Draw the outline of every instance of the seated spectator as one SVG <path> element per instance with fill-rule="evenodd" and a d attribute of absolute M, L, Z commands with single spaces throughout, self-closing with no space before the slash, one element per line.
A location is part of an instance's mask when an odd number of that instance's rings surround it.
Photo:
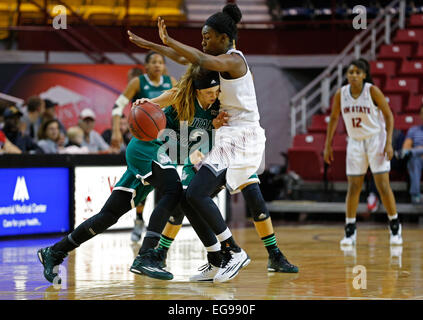
<path fill-rule="evenodd" d="M 59 129 L 63 136 L 66 136 L 66 129 L 65 127 L 58 118 L 57 115 L 56 111 L 56 107 L 58 104 L 48 99 L 44 99 L 45 106 L 45 110 L 42 116 L 44 121 L 56 119 L 59 125 Z"/>
<path fill-rule="evenodd" d="M 82 129 L 77 126 L 75 126 L 68 129 L 67 134 L 68 143 L 66 144 L 64 148 L 59 151 L 60 153 L 75 154 L 86 154 L 90 153 L 90 152 L 87 146 L 82 146 L 83 141 L 84 137 L 84 133 Z"/>
<path fill-rule="evenodd" d="M 119 150 L 111 149 L 108 144 L 104 140 L 100 134 L 94 130 L 95 122 L 96 115 L 90 108 L 86 108 L 81 111 L 79 120 L 78 125 L 82 129 L 84 133 L 84 137 L 83 141 L 82 146 L 87 146 L 91 153 L 119 153 Z"/>
<path fill-rule="evenodd" d="M 23 153 L 43 153 L 42 149 L 37 145 L 29 135 L 26 135 L 21 132 L 20 127 L 21 123 L 20 120 L 23 114 L 16 106 L 11 106 L 5 110 L 3 115 L 5 120 L 3 131 L 10 142 L 17 146 Z"/>
<path fill-rule="evenodd" d="M 3 154 L 20 154 L 23 152 L 22 151 L 8 140 L 3 131 L 0 130 L 0 155 Z"/>
<path fill-rule="evenodd" d="M 407 133 L 406 138 L 402 147 L 402 157 L 408 157 L 408 169 L 410 180 L 410 191 L 411 200 L 413 204 L 418 204 L 422 203 L 420 191 L 420 186 L 421 174 L 423 166 L 423 125 L 418 125 L 410 128 Z M 423 122 L 423 104 L 420 109 L 420 116 Z"/>
<path fill-rule="evenodd" d="M 43 120 L 42 116 L 44 112 L 45 108 L 45 103 L 42 99 L 37 96 L 32 96 L 28 98 L 26 103 L 26 107 L 23 111 L 23 115 L 21 121 L 25 124 L 24 128 L 23 133 L 30 136 L 35 142 L 38 140 L 38 134 L 37 134 L 40 129 Z"/>
<path fill-rule="evenodd" d="M 47 154 L 55 154 L 60 152 L 58 151 L 64 147 L 60 143 L 61 139 L 60 138 L 60 132 L 58 120 L 52 119 L 44 122 L 42 125 L 38 134 L 39 141 L 38 142 L 39 147 Z"/>
<path fill-rule="evenodd" d="M 120 147 L 120 152 L 125 152 L 126 148 L 130 141 L 132 137 L 132 135 L 129 129 L 128 121 L 124 114 L 122 116 L 120 122 L 120 130 L 122 135 L 123 141 Z M 106 129 L 102 134 L 103 139 L 110 145 L 111 143 L 112 129 Z"/>

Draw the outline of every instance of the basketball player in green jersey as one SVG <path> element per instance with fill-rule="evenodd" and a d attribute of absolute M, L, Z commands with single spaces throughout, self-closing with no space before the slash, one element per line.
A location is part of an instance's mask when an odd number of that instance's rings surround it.
<path fill-rule="evenodd" d="M 127 170 L 116 184 L 111 194 L 100 212 L 82 223 L 76 229 L 52 246 L 38 250 L 38 257 L 44 268 L 44 276 L 50 282 L 61 283 L 56 266 L 60 265 L 70 252 L 96 235 L 102 233 L 115 223 L 124 214 L 144 200 L 154 187 L 162 196 L 151 215 L 146 235 L 142 245 L 130 271 L 139 274 L 148 272 L 160 275 L 160 279 L 172 279 L 174 275 L 156 267 L 149 267 L 147 271 L 142 268 L 144 259 L 151 260 L 153 255 L 156 261 L 161 258 L 155 257 L 156 251 L 149 250 L 154 234 L 159 237 L 167 221 L 179 202 L 182 192 L 182 188 L 179 176 L 176 170 L 176 166 L 166 154 L 165 149 L 161 148 L 164 142 L 160 139 L 146 142 L 133 138 L 127 146 L 126 154 Z M 168 90 L 157 103 L 163 106 L 172 104 L 173 107 L 167 107 L 164 112 L 167 117 L 167 122 L 171 123 L 177 121 L 171 117 L 177 116 L 180 120 L 189 120 L 192 114 L 190 111 L 185 110 L 188 106 L 184 99 L 178 99 L 187 87 L 187 79 L 199 77 L 199 72 L 194 72 L 190 67 L 187 72 L 173 90 Z M 206 97 L 201 100 L 208 104 L 210 97 Z M 216 89 L 212 100 L 217 100 Z M 171 112 L 173 108 L 177 110 L 176 114 Z M 216 119 L 223 118 L 219 114 Z M 175 100 L 171 95 L 176 95 Z"/>
<path fill-rule="evenodd" d="M 118 123 L 123 110 L 130 101 L 134 102 L 136 99 L 147 98 L 151 99 L 160 95 L 165 91 L 170 89 L 176 84 L 176 80 L 172 77 L 164 74 L 166 69 L 165 60 L 164 56 L 151 50 L 145 57 L 145 64 L 146 74 L 141 74 L 133 73 L 128 75 L 129 82 L 126 88 L 116 101 L 113 112 L 113 125 L 111 141 L 111 146 L 120 145 L 122 138 Z M 135 242 L 139 241 L 145 228 L 142 215 L 145 204 L 145 199 L 136 208 L 136 218 L 133 230 L 131 234 L 131 240 Z"/>

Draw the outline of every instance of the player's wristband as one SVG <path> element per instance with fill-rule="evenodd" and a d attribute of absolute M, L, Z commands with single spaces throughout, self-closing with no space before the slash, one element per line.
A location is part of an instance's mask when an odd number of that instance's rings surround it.
<path fill-rule="evenodd" d="M 124 109 L 129 102 L 129 99 L 123 95 L 121 94 L 116 101 L 112 111 L 112 116 L 122 116 L 123 112 Z"/>

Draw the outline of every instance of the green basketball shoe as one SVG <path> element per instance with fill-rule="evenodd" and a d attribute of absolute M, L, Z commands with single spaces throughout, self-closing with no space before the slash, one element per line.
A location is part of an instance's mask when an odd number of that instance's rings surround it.
<path fill-rule="evenodd" d="M 148 276 L 152 278 L 163 280 L 169 280 L 173 279 L 173 274 L 163 269 L 163 257 L 160 251 L 153 249 L 149 249 L 137 256 L 134 261 L 130 269 L 130 271 L 136 274 L 143 274 Z"/>
<path fill-rule="evenodd" d="M 298 271 L 299 271 L 297 266 L 291 264 L 279 249 L 279 248 L 276 249 L 271 251 L 269 255 L 268 264 L 268 271 L 271 272 L 294 273 L 298 273 Z"/>
<path fill-rule="evenodd" d="M 37 255 L 39 260 L 42 264 L 44 268 L 44 276 L 49 282 L 53 283 L 53 282 L 57 276 L 57 283 L 61 285 L 61 280 L 58 276 L 58 268 L 54 268 L 61 264 L 68 254 L 60 251 L 55 251 L 50 247 L 46 247 L 48 248 L 38 249 Z"/>

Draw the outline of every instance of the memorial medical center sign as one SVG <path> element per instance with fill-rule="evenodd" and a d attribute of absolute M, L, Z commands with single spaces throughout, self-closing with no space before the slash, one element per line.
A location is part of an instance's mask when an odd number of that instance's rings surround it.
<path fill-rule="evenodd" d="M 69 168 L 12 168 L 10 169 L 0 169 L 0 236 L 11 236 L 27 234 L 37 234 L 69 231 Z"/>

